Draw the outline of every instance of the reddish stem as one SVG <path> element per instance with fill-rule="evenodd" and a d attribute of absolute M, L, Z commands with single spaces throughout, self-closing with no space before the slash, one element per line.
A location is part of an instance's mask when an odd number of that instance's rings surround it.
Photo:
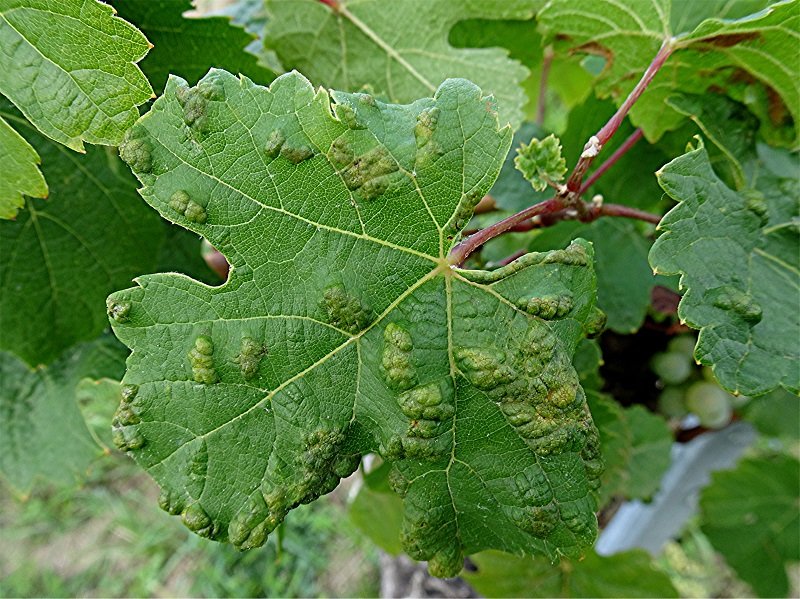
<path fill-rule="evenodd" d="M 464 239 L 453 248 L 448 259 L 449 263 L 455 265 L 461 265 L 471 253 L 493 238 L 509 230 L 515 226 L 537 215 L 550 212 L 556 212 L 564 207 L 560 198 L 552 198 L 543 202 L 536 204 L 483 229 Z"/>
<path fill-rule="evenodd" d="M 578 194 L 582 195 L 610 168 L 628 151 L 643 137 L 643 131 L 638 127 L 620 146 L 614 153 L 593 172 L 580 188 Z"/>
<path fill-rule="evenodd" d="M 543 127 L 546 111 L 546 97 L 548 85 L 548 80 L 550 69 L 554 56 L 554 52 L 552 46 L 547 46 L 544 50 L 538 97 L 536 123 L 539 127 Z"/>
<path fill-rule="evenodd" d="M 499 262 L 499 266 L 505 266 L 509 264 L 526 253 L 526 250 L 523 249 L 516 252 L 505 258 Z"/>
<path fill-rule="evenodd" d="M 601 216 L 619 217 L 630 218 L 645 221 L 657 225 L 660 221 L 662 217 L 659 215 L 646 212 L 623 205 L 613 204 L 602 204 L 599 208 L 595 217 L 583 222 L 589 222 L 595 220 Z"/>
<path fill-rule="evenodd" d="M 338 11 L 340 7 L 338 0 L 319 0 L 319 3 L 320 2 L 327 5 L 333 9 L 334 11 Z"/>
<path fill-rule="evenodd" d="M 609 120 L 586 145 L 580 159 L 574 169 L 567 184 L 567 189 L 571 192 L 576 192 L 580 189 L 583 177 L 596 156 L 617 130 L 632 107 L 646 89 L 674 50 L 673 41 L 669 39 L 664 42 L 643 76 L 617 111 Z"/>

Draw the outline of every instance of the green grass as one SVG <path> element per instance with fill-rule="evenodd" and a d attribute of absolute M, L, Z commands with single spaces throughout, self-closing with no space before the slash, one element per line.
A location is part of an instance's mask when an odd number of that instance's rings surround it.
<path fill-rule="evenodd" d="M 135 596 L 260 597 L 376 596 L 378 588 L 377 557 L 374 548 L 348 523 L 341 492 L 293 511 L 283 526 L 281 547 L 275 534 L 263 548 L 243 553 L 228 545 L 211 542 L 191 534 L 174 518 L 158 509 L 156 485 L 124 456 L 114 455 L 100 462 L 80 489 L 39 488 L 24 501 L 14 497 L 10 489 L 0 482 L 0 597 Z"/>

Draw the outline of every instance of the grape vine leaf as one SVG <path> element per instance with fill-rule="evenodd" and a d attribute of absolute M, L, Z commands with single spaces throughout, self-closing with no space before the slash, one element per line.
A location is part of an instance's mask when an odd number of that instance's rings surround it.
<path fill-rule="evenodd" d="M 795 441 L 800 440 L 800 402 L 796 396 L 781 389 L 776 389 L 754 401 L 748 402 L 744 407 L 739 409 L 743 419 L 752 423 L 761 435 Z"/>
<path fill-rule="evenodd" d="M 521 124 L 526 97 L 520 84 L 528 75 L 528 70 L 517 61 L 509 58 L 507 50 L 499 48 L 455 48 L 448 42 L 448 34 L 456 22 L 467 19 L 531 19 L 543 0 L 485 0 L 481 2 L 464 2 L 449 0 L 394 0 L 390 2 L 371 0 L 356 2 L 337 0 L 338 9 L 316 0 L 270 0 L 267 5 L 269 19 L 265 33 L 265 46 L 274 50 L 284 67 L 301 71 L 316 84 L 348 91 L 368 90 L 393 102 L 407 102 L 433 93 L 441 82 L 451 77 L 468 77 L 498 100 L 502 123 L 511 122 L 514 129 Z"/>
<path fill-rule="evenodd" d="M 800 515 L 798 493 L 800 486 L 800 463 L 793 457 L 783 454 L 771 456 L 744 459 L 732 470 L 712 473 L 712 483 L 702 491 L 700 499 L 702 531 L 740 577 L 751 585 L 758 595 L 764 597 L 780 597 L 788 595 L 789 585 L 784 562 L 800 560 Z"/>
<path fill-rule="evenodd" d="M 163 88 L 170 73 L 191 80 L 201 78 L 211 67 L 219 67 L 235 73 L 241 73 L 262 84 L 268 83 L 274 79 L 275 73 L 259 64 L 257 56 L 244 49 L 256 38 L 241 27 L 232 24 L 230 19 L 222 16 L 184 17 L 183 13 L 193 9 L 191 0 L 150 0 L 146 1 L 114 0 L 113 4 L 121 17 L 137 26 L 147 37 L 154 47 L 140 63 L 140 67 L 159 94 Z"/>
<path fill-rule="evenodd" d="M 13 219 L 24 204 L 23 195 L 38 198 L 45 198 L 49 190 L 38 166 L 41 161 L 36 151 L 0 116 L 0 161 L 4 166 L 3 176 L 0 180 L 0 219 Z"/>
<path fill-rule="evenodd" d="M 12 101 L 41 132 L 54 140 L 80 152 L 84 149 L 83 141 L 95 144 L 116 145 L 140 114 L 136 107 L 152 97 L 152 89 L 136 64 L 147 52 L 149 46 L 145 37 L 130 24 L 114 16 L 114 8 L 95 0 L 0 0 L 0 93 Z"/>
<path fill-rule="evenodd" d="M 74 483 L 96 458 L 103 453 L 102 448 L 92 438 L 76 402 L 76 388 L 82 378 L 121 377 L 124 370 L 125 349 L 109 335 L 95 341 L 72 347 L 50 366 L 33 369 L 8 352 L 0 351 L 0 471 L 16 489 L 26 493 L 38 477 L 52 482 L 65 484 Z"/>
<path fill-rule="evenodd" d="M 712 368 L 721 385 L 735 394 L 760 395 L 780 386 L 797 393 L 800 389 L 800 359 L 796 351 L 796 341 L 800 336 L 800 315 L 795 307 L 800 280 L 797 261 L 800 250 L 800 235 L 798 229 L 798 183 L 791 173 L 761 179 L 761 190 L 732 191 L 713 172 L 706 150 L 700 141 L 697 148 L 673 160 L 658 173 L 659 183 L 670 196 L 679 202 L 662 220 L 659 226 L 664 232 L 656 241 L 650 252 L 650 264 L 661 273 L 681 274 L 681 287 L 687 290 L 679 306 L 679 317 L 700 331 L 695 357 Z"/>
<path fill-rule="evenodd" d="M 478 202 L 492 185 L 511 143 L 510 127 L 499 128 L 494 101 L 466 80 L 447 80 L 432 97 L 406 105 L 383 104 L 368 95 L 316 90 L 297 72 L 279 76 L 268 89 L 214 69 L 192 89 L 178 77 L 132 129 L 120 151 L 144 185 L 140 193 L 161 215 L 205 236 L 232 264 L 228 282 L 216 289 L 170 273 L 139 277 L 137 287 L 112 294 L 107 302 L 115 333 L 133 351 L 123 383 L 128 391 L 117 416 L 116 439 L 162 485 L 161 505 L 197 533 L 245 548 L 259 546 L 292 508 L 330 491 L 358 466 L 360 455 L 376 451 L 394 464 L 393 487 L 404 499 L 403 547 L 438 575 L 453 575 L 461 569 L 464 554 L 492 546 L 511 551 L 577 554 L 596 534 L 594 490 L 601 468 L 595 430 L 569 357 L 582 337 L 598 328 L 591 245 L 580 240 L 561 251 L 528 255 L 495 272 L 460 270 L 449 265 L 447 253 Z"/>
<path fill-rule="evenodd" d="M 137 273 L 154 268 L 164 233 L 158 218 L 137 196 L 135 181 L 111 148 L 89 147 L 84 155 L 76 154 L 40 135 L 7 104 L 0 100 L 0 115 L 15 124 L 44 160 L 42 169 L 48 180 L 59 183 L 51 186 L 49 199 L 45 202 L 29 202 L 16 220 L 0 222 L 0 348 L 13 352 L 32 366 L 49 363 L 75 342 L 93 339 L 108 325 L 102 308 L 108 293 L 126 285 Z"/>
<path fill-rule="evenodd" d="M 631 499 L 649 499 L 658 489 L 661 479 L 671 462 L 672 435 L 663 418 L 653 414 L 640 405 L 624 408 L 607 395 L 593 391 L 586 394 L 593 418 L 600 432 L 601 448 L 606 468 L 601 476 L 600 501 L 601 505 L 616 495 Z"/>
<path fill-rule="evenodd" d="M 545 43 L 552 43 L 557 53 L 596 53 L 605 59 L 605 67 L 598 80 L 597 91 L 601 97 L 611 96 L 618 105 L 622 103 L 665 41 L 671 43 L 676 50 L 629 113 L 632 122 L 642 127 L 648 139 L 655 141 L 666 131 L 676 128 L 685 117 L 667 106 L 664 99 L 677 92 L 701 93 L 712 87 L 734 95 L 754 81 L 759 81 L 769 97 L 770 111 L 761 117 L 773 119 L 775 127 L 794 121 L 794 138 L 800 128 L 800 80 L 796 72 L 796 49 L 800 16 L 796 0 L 779 2 L 753 14 L 745 15 L 730 2 L 731 12 L 726 19 L 707 11 L 716 7 L 717 3 L 696 2 L 695 12 L 685 19 L 673 19 L 672 11 L 677 15 L 684 3 L 673 7 L 671 0 L 652 0 L 649 10 L 642 10 L 641 0 L 600 0 L 590 3 L 583 0 L 560 0 L 546 4 L 537 16 L 545 34 Z M 673 25 L 696 25 L 691 31 L 683 32 L 672 29 Z M 759 6 L 748 2 L 742 5 L 753 9 Z M 714 17 L 700 20 L 701 16 Z"/>
<path fill-rule="evenodd" d="M 551 597 L 568 598 L 591 597 L 603 598 L 630 597 L 679 597 L 667 575 L 653 566 L 650 555 L 644 550 L 636 549 L 609 556 L 601 556 L 593 551 L 589 552 L 583 560 L 574 562 L 565 560 L 554 566 L 548 559 L 513 556 L 495 551 L 487 551 L 471 557 L 477 568 L 477 572 L 465 572 L 464 577 L 478 592 L 487 597 Z"/>

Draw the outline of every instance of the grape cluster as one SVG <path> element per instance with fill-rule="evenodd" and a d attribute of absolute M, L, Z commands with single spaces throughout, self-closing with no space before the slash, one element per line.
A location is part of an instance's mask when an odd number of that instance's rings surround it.
<path fill-rule="evenodd" d="M 731 420 L 734 409 L 743 405 L 750 399 L 744 396 L 733 396 L 718 385 L 710 367 L 696 368 L 693 355 L 696 338 L 691 335 L 680 335 L 670 341 L 665 351 L 654 355 L 651 362 L 651 368 L 658 377 L 663 389 L 659 399 L 659 411 L 671 418 L 681 418 L 690 413 L 696 415 L 701 426 L 714 429 L 725 427 Z"/>

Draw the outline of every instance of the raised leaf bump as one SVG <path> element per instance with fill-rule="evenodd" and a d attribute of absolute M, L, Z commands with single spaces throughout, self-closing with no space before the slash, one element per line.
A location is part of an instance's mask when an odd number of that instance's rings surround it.
<path fill-rule="evenodd" d="M 492 185 L 510 145 L 510 128 L 499 128 L 493 102 L 468 81 L 448 80 L 433 97 L 393 106 L 359 94 L 317 92 L 296 72 L 279 77 L 268 89 L 214 70 L 191 91 L 183 80 L 171 79 L 164 94 L 130 132 L 127 142 L 149 147 L 150 167 L 137 172 L 145 199 L 166 217 L 205 235 L 232 263 L 228 283 L 214 289 L 178 275 L 150 275 L 137 278 L 138 287 L 113 294 L 111 303 L 131 302 L 126 322 L 112 321 L 117 336 L 133 349 L 124 383 L 137 385 L 141 420 L 131 427 L 144 441 L 139 448 L 126 447 L 163 487 L 162 505 L 200 533 L 247 548 L 260 545 L 293 507 L 329 492 L 357 467 L 362 454 L 376 450 L 393 463 L 392 483 L 405 497 L 403 536 L 406 549 L 440 576 L 457 574 L 465 555 L 489 546 L 518 552 L 579 553 L 596 535 L 594 490 L 601 467 L 598 439 L 569 356 L 596 316 L 592 246 L 579 240 L 564 250 L 527 256 L 495 273 L 454 269 L 446 255 L 475 203 Z M 218 99 L 208 103 L 202 136 L 186 120 L 186 97 L 213 82 Z M 186 196 L 202 199 L 208 217 L 203 222 L 182 219 L 173 205 L 176 192 L 182 208 Z M 384 192 L 366 201 L 362 191 L 374 169 L 390 179 Z M 192 492 L 195 457 L 202 444 L 207 458 L 203 490 Z M 540 318 L 516 307 L 520 297 L 544 299 Z M 282 151 L 286 146 L 310 148 L 311 156 L 296 162 Z M 243 365 L 252 363 L 258 357 L 249 377 L 243 376 Z M 352 171 L 364 172 L 354 185 Z"/>

